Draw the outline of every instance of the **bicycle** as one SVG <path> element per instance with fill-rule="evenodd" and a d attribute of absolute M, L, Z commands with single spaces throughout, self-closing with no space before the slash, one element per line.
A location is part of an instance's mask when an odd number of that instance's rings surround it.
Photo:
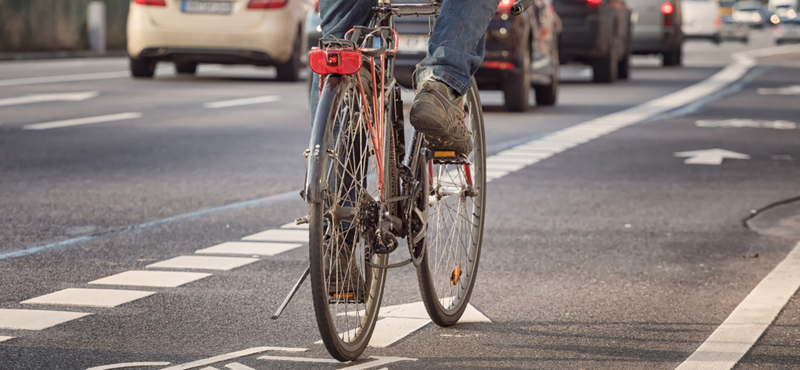
<path fill-rule="evenodd" d="M 310 52 L 309 65 L 320 76 L 319 103 L 306 156 L 308 160 L 305 185 L 301 195 L 309 205 L 309 215 L 296 221 L 309 224 L 310 265 L 273 318 L 277 318 L 306 277 L 310 274 L 315 313 L 323 343 L 332 356 L 341 361 L 355 360 L 366 348 L 377 321 L 388 269 L 413 264 L 416 268 L 422 300 L 432 321 L 441 326 L 454 326 L 466 309 L 476 279 L 483 234 L 486 180 L 486 160 L 482 106 L 475 81 L 464 97 L 465 120 L 473 133 L 474 151 L 467 157 L 457 157 L 454 152 L 428 150 L 421 133 L 412 132 L 410 146 L 406 148 L 401 88 L 394 78 L 394 56 L 398 51 L 398 36 L 393 23 L 393 16 L 437 16 L 442 3 L 434 1 L 427 4 L 391 4 L 390 0 L 378 0 L 373 19 L 368 27 L 356 26 L 343 39 L 325 38 Z M 407 239 L 409 259 L 389 264 L 389 255 L 399 247 L 398 237 Z M 531 5 L 532 0 L 519 0 L 511 9 L 517 16 Z"/>

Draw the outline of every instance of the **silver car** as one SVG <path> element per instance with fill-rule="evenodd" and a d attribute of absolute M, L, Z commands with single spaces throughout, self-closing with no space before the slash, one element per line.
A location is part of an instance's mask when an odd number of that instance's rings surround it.
<path fill-rule="evenodd" d="M 677 66 L 682 64 L 682 45 L 684 37 L 682 30 L 682 18 L 681 1 L 677 0 L 628 0 L 627 4 L 632 10 L 632 22 L 633 26 L 632 39 L 632 54 L 661 54 L 664 66 Z"/>
<path fill-rule="evenodd" d="M 745 23 L 734 20 L 732 16 L 722 17 L 722 22 L 720 32 L 721 39 L 727 41 L 739 41 L 746 44 L 749 42 L 749 35 L 750 27 Z"/>
<path fill-rule="evenodd" d="M 781 23 L 777 25 L 774 31 L 775 39 L 775 43 L 778 45 L 789 43 L 800 43 L 800 18 L 795 18 L 793 19 L 784 19 Z"/>

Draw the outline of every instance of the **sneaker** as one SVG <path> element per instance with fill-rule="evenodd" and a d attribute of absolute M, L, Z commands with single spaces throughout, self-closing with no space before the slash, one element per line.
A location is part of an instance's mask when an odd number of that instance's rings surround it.
<path fill-rule="evenodd" d="M 463 97 L 459 95 L 451 88 L 444 83 L 433 79 L 428 79 L 422 83 L 418 90 L 410 112 L 410 123 L 418 131 L 423 133 L 430 149 L 437 151 L 454 151 L 460 156 L 467 156 L 472 152 L 473 146 L 471 134 L 464 121 L 465 115 L 463 107 Z"/>
<path fill-rule="evenodd" d="M 345 245 L 333 261 L 330 256 L 326 254 L 324 260 L 326 275 L 328 277 L 328 292 L 331 303 L 340 302 L 362 303 L 365 302 L 366 292 L 366 283 L 355 261 L 351 258 L 352 250 L 349 246 Z"/>

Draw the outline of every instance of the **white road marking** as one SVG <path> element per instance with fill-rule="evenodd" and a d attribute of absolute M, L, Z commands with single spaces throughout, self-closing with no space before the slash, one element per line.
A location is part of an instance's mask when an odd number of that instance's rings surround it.
<path fill-rule="evenodd" d="M 748 295 L 729 316 L 691 356 L 675 369 L 678 370 L 728 370 L 734 367 L 741 358 L 746 354 L 772 322 L 795 293 L 800 287 L 800 243 L 798 243 L 782 262 L 777 265 Z"/>
<path fill-rule="evenodd" d="M 128 368 L 142 367 L 167 366 L 171 364 L 170 362 L 127 362 L 129 363 L 124 363 L 105 365 L 89 368 L 86 370 L 110 370 Z"/>
<path fill-rule="evenodd" d="M 100 94 L 96 91 L 91 92 L 63 93 L 28 95 L 14 98 L 0 99 L 0 107 L 44 102 L 63 101 L 70 101 L 75 102 L 87 100 L 98 96 Z"/>
<path fill-rule="evenodd" d="M 391 357 L 375 356 L 369 357 L 377 360 L 373 361 L 355 365 L 342 368 L 338 370 L 364 370 L 369 369 L 380 366 L 402 361 L 416 361 L 418 360 L 415 358 Z"/>
<path fill-rule="evenodd" d="M 495 161 L 489 162 L 487 160 L 487 171 L 490 170 L 512 171 L 516 171 L 526 166 L 524 163 L 515 163 L 499 162 Z"/>
<path fill-rule="evenodd" d="M 793 130 L 798 128 L 798 124 L 792 121 L 780 120 L 765 120 L 743 119 L 728 119 L 724 120 L 699 120 L 695 123 L 697 127 L 716 128 L 767 128 L 783 130 Z"/>
<path fill-rule="evenodd" d="M 674 157 L 689 157 L 683 162 L 686 164 L 709 165 L 720 165 L 725 158 L 740 159 L 750 159 L 749 155 L 717 148 L 713 149 L 679 152 L 674 153 Z"/>
<path fill-rule="evenodd" d="M 38 310 L 8 309 L 0 309 L 0 329 L 21 330 L 41 330 L 90 315 L 92 313 Z"/>
<path fill-rule="evenodd" d="M 21 302 L 23 304 L 40 304 L 63 305 L 101 307 L 114 307 L 155 294 L 155 292 L 123 290 L 89 289 L 68 288 L 60 291 L 37 297 Z"/>
<path fill-rule="evenodd" d="M 188 269 L 221 270 L 225 271 L 240 267 L 252 263 L 257 262 L 258 258 L 229 257 L 205 256 L 181 256 L 152 264 L 145 266 L 148 268 L 165 268 Z"/>
<path fill-rule="evenodd" d="M 288 223 L 281 226 L 280 228 L 285 229 L 300 229 L 307 230 L 309 229 L 309 225 L 307 224 L 296 225 L 294 221 L 289 223 Z"/>
<path fill-rule="evenodd" d="M 227 242 L 196 251 L 195 253 L 202 254 L 229 254 L 250 255 L 273 256 L 302 246 L 302 244 L 279 243 L 259 242 Z"/>
<path fill-rule="evenodd" d="M 233 370 L 255 370 L 255 369 L 237 362 L 233 362 L 233 363 L 226 364 L 225 367 L 226 368 Z"/>
<path fill-rule="evenodd" d="M 117 71 L 115 72 L 107 72 L 95 73 L 79 74 L 55 76 L 38 77 L 0 80 L 0 87 L 39 84 L 64 82 L 83 81 L 130 77 L 130 71 Z"/>
<path fill-rule="evenodd" d="M 41 130 L 67 127 L 91 124 L 103 123 L 108 122 L 141 118 L 143 113 L 135 112 L 124 113 L 98 116 L 74 119 L 63 120 L 43 123 L 31 124 L 23 126 L 23 130 Z"/>
<path fill-rule="evenodd" d="M 269 95 L 267 96 L 263 96 L 248 98 L 239 99 L 205 103 L 204 106 L 206 108 L 214 109 L 231 107 L 249 105 L 267 103 L 272 102 L 276 102 L 281 100 L 281 96 Z"/>
<path fill-rule="evenodd" d="M 381 307 L 379 314 L 380 319 L 376 322 L 376 326 L 369 344 L 370 347 L 385 348 L 395 343 L 427 325 L 432 322 L 430 319 L 422 301 L 412 303 Z M 491 323 L 491 320 L 477 310 L 472 304 L 468 304 L 462 317 L 458 323 Z M 318 340 L 315 344 L 322 344 L 322 340 Z"/>
<path fill-rule="evenodd" d="M 242 238 L 242 240 L 261 241 L 284 242 L 301 242 L 303 243 L 308 242 L 309 235 L 307 231 L 302 230 L 282 229 L 272 229 L 261 232 Z"/>
<path fill-rule="evenodd" d="M 9 340 L 14 339 L 14 337 L 6 336 L 0 336 L 0 342 L 8 341 Z"/>
<path fill-rule="evenodd" d="M 177 287 L 212 275 L 208 273 L 184 272 L 152 271 L 128 271 L 89 282 L 89 284 L 132 286 L 165 287 Z"/>
<path fill-rule="evenodd" d="M 307 358 L 290 357 L 282 356 L 276 356 L 264 355 L 257 358 L 261 360 L 280 361 L 298 362 L 321 363 L 331 363 L 338 364 L 342 362 L 334 359 Z"/>
<path fill-rule="evenodd" d="M 255 347 L 248 349 L 234 352 L 205 359 L 195 361 L 162 369 L 160 370 L 185 370 L 199 368 L 208 365 L 231 360 L 238 358 L 252 355 L 268 351 L 300 352 L 308 351 L 304 348 L 269 347 Z"/>
<path fill-rule="evenodd" d="M 788 86 L 780 88 L 760 88 L 756 90 L 759 95 L 800 95 L 800 85 L 791 85 L 793 86 Z"/>
<path fill-rule="evenodd" d="M 209 367 L 205 367 L 199 370 L 220 370 L 216 368 L 211 366 L 207 366 Z"/>

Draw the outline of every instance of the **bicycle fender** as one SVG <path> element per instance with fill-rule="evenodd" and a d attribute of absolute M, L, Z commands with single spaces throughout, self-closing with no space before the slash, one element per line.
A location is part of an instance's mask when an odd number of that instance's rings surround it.
<path fill-rule="evenodd" d="M 306 181 L 303 195 L 306 202 L 310 204 L 315 204 L 320 202 L 325 198 L 323 193 L 326 188 L 325 180 L 326 182 L 325 174 L 329 158 L 327 151 L 330 146 L 331 135 L 326 135 L 328 120 L 335 101 L 335 97 L 338 89 L 341 84 L 342 77 L 337 75 L 328 75 L 322 89 L 315 117 L 312 128 L 308 151 Z"/>

